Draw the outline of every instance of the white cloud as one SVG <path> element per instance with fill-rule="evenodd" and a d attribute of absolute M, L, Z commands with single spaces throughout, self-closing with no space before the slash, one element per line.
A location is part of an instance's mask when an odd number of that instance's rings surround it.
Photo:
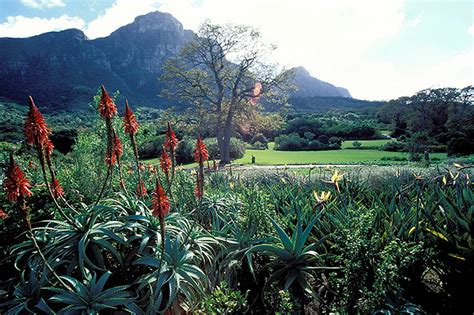
<path fill-rule="evenodd" d="M 21 1 L 24 5 L 28 7 L 40 9 L 47 8 L 60 7 L 64 7 L 65 3 L 61 0 L 21 0 Z"/>
<path fill-rule="evenodd" d="M 18 16 L 8 16 L 6 22 L 0 24 L 0 37 L 26 37 L 40 34 L 45 32 L 62 30 L 72 28 L 83 29 L 85 25 L 85 21 L 78 17 L 72 17 L 67 15 L 63 15 L 57 18 L 49 18 L 51 19 L 35 17 L 31 18 L 20 15 Z"/>
<path fill-rule="evenodd" d="M 401 96 L 410 96 L 423 89 L 434 87 L 464 87 L 474 83 L 474 50 L 472 50 L 445 57 L 445 58 L 430 66 L 414 67 L 408 70 L 401 71 L 391 63 L 382 61 L 366 60 L 356 64 L 346 72 L 346 76 L 343 76 L 342 85 L 350 86 L 350 90 L 354 97 L 377 100 L 397 98 Z"/>
<path fill-rule="evenodd" d="M 93 38 L 108 36 L 112 32 L 124 25 L 131 23 L 136 16 L 145 14 L 158 9 L 157 0 L 140 0 L 139 2 L 135 0 L 116 0 L 114 4 L 109 8 L 105 10 L 105 13 L 89 23 L 85 31 L 88 37 Z"/>

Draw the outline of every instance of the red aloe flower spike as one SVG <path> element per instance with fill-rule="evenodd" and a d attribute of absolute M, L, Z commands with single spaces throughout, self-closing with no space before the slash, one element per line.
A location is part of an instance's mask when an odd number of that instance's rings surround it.
<path fill-rule="evenodd" d="M 147 190 L 144 183 L 142 182 L 141 182 L 137 185 L 137 189 L 136 189 L 138 197 L 143 197 L 147 194 Z"/>
<path fill-rule="evenodd" d="M 164 146 L 163 145 L 162 152 L 162 153 L 160 157 L 160 166 L 164 173 L 168 176 L 170 172 L 170 170 L 172 163 L 171 159 L 166 150 Z"/>
<path fill-rule="evenodd" d="M 101 85 L 101 89 L 102 93 L 99 103 L 98 108 L 100 115 L 103 119 L 111 120 L 113 116 L 117 114 L 117 109 L 115 104 L 103 85 Z"/>
<path fill-rule="evenodd" d="M 54 196 L 56 198 L 58 198 L 64 195 L 64 191 L 57 178 L 54 178 L 52 182 L 51 188 Z"/>
<path fill-rule="evenodd" d="M 23 171 L 19 168 L 14 159 L 12 153 L 10 156 L 10 162 L 8 168 L 6 172 L 6 177 L 3 184 L 4 186 L 4 190 L 6 191 L 8 200 L 13 202 L 17 202 L 19 197 L 25 198 L 32 195 L 32 192 L 30 190 L 31 186 Z"/>
<path fill-rule="evenodd" d="M 195 185 L 194 193 L 195 197 L 199 199 L 203 197 L 203 193 L 202 184 L 200 179 L 198 175 L 198 178 L 196 182 L 196 187 Z"/>
<path fill-rule="evenodd" d="M 194 151 L 194 158 L 197 163 L 201 164 L 206 161 L 208 160 L 209 156 L 206 146 L 200 136 L 199 136 L 196 142 L 196 145 Z"/>
<path fill-rule="evenodd" d="M 44 145 L 47 139 L 50 133 L 51 133 L 42 115 L 39 110 L 36 106 L 31 96 L 29 96 L 29 111 L 26 118 L 24 128 L 24 132 L 26 139 L 27 144 L 32 145 Z"/>
<path fill-rule="evenodd" d="M 47 137 L 44 143 L 45 153 L 47 157 L 50 157 L 53 152 L 54 148 L 54 146 L 50 139 L 48 138 Z"/>
<path fill-rule="evenodd" d="M 175 151 L 179 141 L 178 140 L 174 131 L 172 128 L 170 123 L 168 121 L 168 125 L 166 135 L 166 139 L 164 144 L 165 148 L 171 150 L 169 151 L 174 152 Z"/>
<path fill-rule="evenodd" d="M 168 198 L 166 195 L 164 190 L 161 185 L 157 182 L 154 192 L 152 194 L 152 208 L 153 210 L 152 215 L 161 219 L 162 219 L 169 213 L 170 207 L 170 203 Z"/>
<path fill-rule="evenodd" d="M 137 120 L 130 107 L 129 108 L 128 100 L 126 100 L 125 112 L 124 119 L 124 125 L 125 133 L 130 135 L 132 136 L 136 134 L 139 128 L 139 126 L 137 122 Z"/>
<path fill-rule="evenodd" d="M 0 208 L 0 220 L 4 220 L 8 218 L 8 214 L 6 213 Z"/>
<path fill-rule="evenodd" d="M 119 138 L 114 131 L 113 134 L 113 155 L 115 155 L 117 159 L 118 163 L 120 160 L 121 155 L 122 157 L 123 152 L 123 148 L 121 142 Z"/>

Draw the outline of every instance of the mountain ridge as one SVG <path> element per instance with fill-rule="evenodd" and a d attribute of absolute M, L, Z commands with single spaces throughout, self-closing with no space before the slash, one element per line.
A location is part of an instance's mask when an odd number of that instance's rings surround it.
<path fill-rule="evenodd" d="M 45 33 L 27 38 L 0 38 L 0 98 L 6 99 L 19 103 L 25 103 L 26 95 L 32 95 L 39 104 L 43 104 L 51 110 L 70 110 L 76 108 L 86 108 L 100 85 L 104 84 L 111 92 L 120 90 L 119 102 L 123 102 L 125 97 L 133 104 L 161 108 L 166 108 L 177 103 L 159 96 L 159 89 L 166 83 L 157 81 L 164 61 L 171 56 L 177 54 L 181 48 L 196 36 L 192 31 L 184 29 L 183 24 L 170 14 L 157 11 L 135 17 L 133 22 L 117 29 L 108 36 L 89 40 L 82 30 L 74 29 Z M 300 89 L 294 96 L 324 96 L 351 97 L 347 90 L 312 77 L 302 66 L 295 73 L 295 82 Z"/>

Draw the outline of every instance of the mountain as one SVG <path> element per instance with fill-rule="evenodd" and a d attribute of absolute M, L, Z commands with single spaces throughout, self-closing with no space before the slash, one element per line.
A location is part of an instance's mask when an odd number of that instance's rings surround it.
<path fill-rule="evenodd" d="M 82 31 L 75 29 L 46 33 L 28 38 L 0 38 L 0 98 L 25 104 L 27 95 L 31 94 L 37 103 L 54 110 L 63 109 L 69 110 L 78 106 L 85 108 L 102 83 L 112 92 L 119 89 L 121 95 L 127 97 L 132 103 L 157 107 L 166 106 L 158 96 L 158 78 L 163 63 L 167 58 L 177 53 L 194 35 L 191 31 L 183 29 L 183 25 L 170 14 L 158 12 L 153 12 L 136 18 L 134 22 L 120 28 L 107 37 L 89 40 Z"/>
<path fill-rule="evenodd" d="M 322 81 L 316 78 L 311 76 L 309 72 L 303 67 L 299 66 L 291 69 L 289 71 L 293 72 L 295 84 L 297 88 L 296 92 L 292 93 L 291 97 L 313 97 L 317 96 L 326 97 L 346 97 L 350 98 L 351 96 L 348 90 L 344 88 L 334 86 L 334 85 L 327 82 Z"/>
<path fill-rule="evenodd" d="M 157 81 L 164 61 L 171 56 L 177 54 L 184 45 L 193 39 L 195 35 L 192 31 L 184 29 L 181 23 L 170 14 L 158 12 L 153 12 L 136 18 L 133 23 L 123 26 L 107 37 L 90 40 L 82 31 L 75 29 L 47 33 L 27 38 L 0 38 L 0 99 L 25 105 L 27 96 L 32 95 L 45 112 L 85 109 L 100 85 L 104 84 L 110 92 L 121 91 L 117 104 L 123 104 L 125 96 L 135 106 L 141 105 L 161 108 L 165 108 L 177 103 L 159 97 L 160 85 L 165 83 Z M 299 89 L 292 97 L 307 97 L 322 96 L 351 97 L 347 90 L 319 80 L 313 77 L 302 67 L 293 68 L 295 75 L 295 83 Z"/>

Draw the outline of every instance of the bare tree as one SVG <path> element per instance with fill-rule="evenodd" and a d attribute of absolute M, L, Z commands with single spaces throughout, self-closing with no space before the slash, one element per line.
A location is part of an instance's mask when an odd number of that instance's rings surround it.
<path fill-rule="evenodd" d="M 213 127 L 216 135 L 220 151 L 221 163 L 226 164 L 230 162 L 230 140 L 233 133 L 235 117 L 254 110 L 258 106 L 257 101 L 263 98 L 268 102 L 285 102 L 287 93 L 289 72 L 285 71 L 278 72 L 276 66 L 268 63 L 266 58 L 275 47 L 264 43 L 259 32 L 255 29 L 247 26 L 237 25 L 220 26 L 205 22 L 200 28 L 197 35 L 193 41 L 182 49 L 178 55 L 170 59 L 165 63 L 163 79 L 167 84 L 165 95 L 177 98 L 207 111 L 214 123 Z"/>

